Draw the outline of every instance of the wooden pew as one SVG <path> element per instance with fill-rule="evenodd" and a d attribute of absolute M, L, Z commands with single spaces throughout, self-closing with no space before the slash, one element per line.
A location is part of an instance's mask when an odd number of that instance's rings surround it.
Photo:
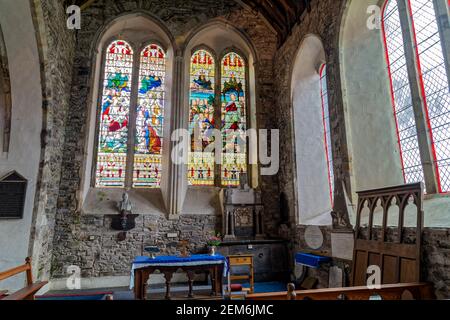
<path fill-rule="evenodd" d="M 428 283 L 402 283 L 400 284 L 391 284 L 383 285 L 378 289 L 370 289 L 366 286 L 353 287 L 335 288 L 320 289 L 293 291 L 292 290 L 284 292 L 269 293 L 253 294 L 247 295 L 246 299 L 259 301 L 270 300 L 370 300 L 371 297 L 380 296 L 382 300 L 406 300 L 410 299 L 419 300 L 431 300 L 435 299 L 433 285 Z M 293 283 L 288 286 L 292 287 Z"/>
<path fill-rule="evenodd" d="M 25 264 L 0 273 L 0 281 L 7 279 L 23 272 L 26 272 L 27 283 L 26 287 L 14 293 L 3 298 L 2 300 L 34 300 L 34 297 L 37 292 L 49 282 L 37 282 L 33 283 L 32 271 L 31 262 L 31 258 L 27 257 L 25 261 Z"/>

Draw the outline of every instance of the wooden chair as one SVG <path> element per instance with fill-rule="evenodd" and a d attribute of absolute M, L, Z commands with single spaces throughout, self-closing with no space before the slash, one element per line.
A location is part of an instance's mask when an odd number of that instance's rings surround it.
<path fill-rule="evenodd" d="M 228 275 L 229 279 L 228 290 L 231 295 L 230 287 L 231 281 L 238 280 L 248 280 L 250 284 L 250 288 L 247 291 L 250 293 L 254 293 L 254 272 L 253 255 L 232 255 L 228 256 L 229 266 L 229 270 L 230 270 Z M 247 274 L 243 275 L 232 275 L 232 267 L 239 267 L 241 266 L 245 266 L 249 269 Z"/>
<path fill-rule="evenodd" d="M 26 272 L 27 283 L 26 287 L 14 293 L 3 298 L 2 300 L 34 300 L 35 295 L 41 288 L 45 286 L 48 282 L 37 282 L 33 283 L 32 271 L 31 262 L 31 258 L 27 257 L 25 261 L 25 264 L 3 272 L 0 272 L 0 281 L 7 279 L 23 272 Z"/>

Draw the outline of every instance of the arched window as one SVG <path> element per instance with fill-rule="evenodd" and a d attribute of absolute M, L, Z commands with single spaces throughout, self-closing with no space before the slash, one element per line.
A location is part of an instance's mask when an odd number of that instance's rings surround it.
<path fill-rule="evenodd" d="M 134 60 L 134 52 L 130 44 L 122 40 L 112 41 L 107 49 L 104 64 L 104 77 L 102 98 L 99 119 L 97 158 L 95 187 L 120 188 L 155 188 L 160 186 L 161 176 L 161 160 L 165 94 L 164 87 L 166 60 L 164 50 L 155 44 L 148 45 L 140 53 L 138 66 Z M 133 83 L 133 75 L 138 72 L 138 83 Z M 136 110 L 130 107 L 137 104 Z"/>
<path fill-rule="evenodd" d="M 214 127 L 215 86 L 216 68 L 215 61 L 211 53 L 202 49 L 195 51 L 191 58 L 190 73 L 190 95 L 189 99 L 190 105 L 189 128 L 191 136 L 191 151 L 189 155 L 188 172 L 188 180 L 190 185 L 201 186 L 207 186 L 214 185 L 215 181 L 215 156 L 213 152 L 205 152 L 205 148 L 214 142 L 214 136 L 212 135 Z M 197 135 L 198 141 L 194 139 Z"/>
<path fill-rule="evenodd" d="M 246 105 L 246 64 L 243 58 L 238 54 L 234 52 L 230 52 L 223 57 L 221 64 L 221 104 L 223 144 L 223 153 L 221 171 L 222 186 L 238 186 L 240 181 L 240 175 L 247 172 L 247 156 L 246 133 L 247 126 Z"/>
<path fill-rule="evenodd" d="M 295 150 L 295 176 L 297 197 L 298 223 L 308 225 L 331 225 L 331 217 L 330 213 L 333 209 L 333 168 L 327 87 L 326 56 L 321 39 L 315 35 L 311 34 L 304 37 L 293 62 L 291 85 L 293 139 L 293 150 Z"/>
<path fill-rule="evenodd" d="M 244 57 L 233 51 L 229 52 L 221 59 L 220 68 L 220 73 L 217 72 L 216 62 L 212 53 L 204 48 L 194 51 L 190 61 L 190 88 L 189 101 L 190 105 L 189 128 L 191 136 L 191 151 L 189 155 L 188 174 L 189 184 L 195 186 L 210 186 L 235 187 L 239 185 L 241 174 L 247 173 L 247 147 L 246 140 L 247 120 L 246 85 L 247 69 Z M 221 153 L 221 164 L 217 164 L 213 147 L 206 151 L 204 150 L 215 141 L 214 129 L 220 127 L 215 123 L 221 123 L 222 146 Z M 220 119 L 216 119 L 216 114 L 221 114 Z M 221 171 L 220 178 L 215 174 Z M 215 86 L 218 82 L 221 86 Z"/>
<path fill-rule="evenodd" d="M 386 2 L 383 12 L 383 32 L 386 45 L 386 54 L 390 77 L 392 94 L 405 181 L 410 182 L 424 181 L 429 188 L 438 192 L 450 192 L 450 103 L 449 80 L 449 53 L 447 39 L 450 31 L 437 21 L 437 16 L 448 16 L 445 0 L 405 0 L 395 1 L 391 0 Z M 418 81 L 411 82 L 411 78 Z M 412 61 L 407 61 L 409 57 Z"/>
<path fill-rule="evenodd" d="M 334 201 L 334 178 L 333 159 L 331 139 L 331 131 L 329 110 L 328 95 L 327 80 L 327 76 L 326 63 L 321 67 L 320 72 L 321 95 L 323 122 L 324 134 L 325 150 L 327 162 L 328 172 L 328 177 L 330 198 L 332 206 Z"/>

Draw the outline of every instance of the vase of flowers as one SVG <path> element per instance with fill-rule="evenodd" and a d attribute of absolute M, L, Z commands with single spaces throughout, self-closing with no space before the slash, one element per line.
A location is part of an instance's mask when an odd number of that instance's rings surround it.
<path fill-rule="evenodd" d="M 217 234 L 214 234 L 208 238 L 207 245 L 209 249 L 209 254 L 212 256 L 216 255 L 216 250 L 218 246 L 222 243 L 222 241 L 220 233 L 215 233 Z"/>

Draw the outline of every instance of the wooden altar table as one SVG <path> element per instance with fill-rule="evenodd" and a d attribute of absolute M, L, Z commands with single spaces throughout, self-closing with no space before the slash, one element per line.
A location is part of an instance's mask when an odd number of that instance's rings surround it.
<path fill-rule="evenodd" d="M 135 300 L 146 300 L 147 286 L 147 282 L 151 274 L 158 270 L 164 275 L 166 282 L 166 293 L 165 298 L 170 301 L 171 297 L 170 291 L 173 274 L 179 270 L 186 272 L 188 278 L 189 288 L 188 298 L 193 298 L 193 287 L 194 277 L 196 272 L 209 272 L 211 277 L 212 291 L 212 295 L 223 296 L 223 282 L 222 284 L 226 258 L 218 254 L 213 256 L 209 255 L 193 255 L 188 257 L 170 256 L 160 256 L 153 259 L 149 257 L 137 257 L 133 263 L 131 274 L 130 288 L 134 290 Z"/>

